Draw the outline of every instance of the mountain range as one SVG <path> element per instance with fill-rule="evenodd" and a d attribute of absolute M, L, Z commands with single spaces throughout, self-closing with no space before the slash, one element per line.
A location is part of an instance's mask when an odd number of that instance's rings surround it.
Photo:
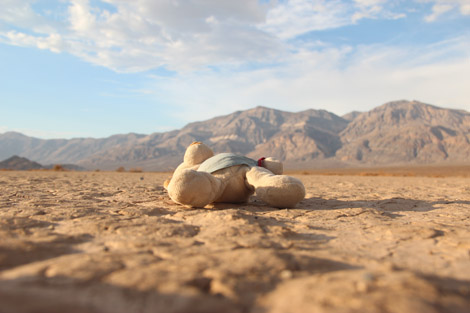
<path fill-rule="evenodd" d="M 179 130 L 148 135 L 136 134 L 115 135 L 107 138 L 96 139 L 92 138 L 58 139 L 47 140 L 30 137 L 14 132 L 0 133 L 0 160 L 16 155 L 44 164 L 76 164 L 89 169 L 113 170 L 119 167 L 139 167 L 145 170 L 171 170 L 181 162 L 186 147 L 194 141 L 202 141 L 212 147 L 215 152 L 234 152 L 254 158 L 270 155 L 281 160 L 290 168 L 363 166 L 408 164 L 470 163 L 470 113 L 463 110 L 446 109 L 416 101 L 401 100 L 387 103 L 367 112 L 352 112 L 341 117 L 324 110 L 308 110 L 294 113 L 263 107 L 259 107 L 189 124 Z"/>

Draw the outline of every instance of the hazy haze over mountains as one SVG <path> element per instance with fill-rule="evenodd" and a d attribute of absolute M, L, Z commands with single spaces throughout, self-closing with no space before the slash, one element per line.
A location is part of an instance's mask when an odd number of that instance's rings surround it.
<path fill-rule="evenodd" d="M 128 134 L 99 139 L 87 138 L 42 140 L 11 132 L 0 135 L 0 161 L 15 154 L 43 164 L 73 163 L 92 169 L 96 168 L 113 170 L 120 166 L 131 167 L 141 167 L 146 170 L 168 170 L 180 163 L 187 146 L 194 141 L 203 141 L 212 147 L 215 152 L 235 152 L 257 158 L 264 156 L 273 156 L 283 161 L 290 167 L 309 167 L 401 164 L 405 163 L 424 164 L 448 162 L 468 162 L 470 158 L 470 113 L 462 110 L 445 109 L 415 101 L 397 101 L 387 103 L 368 112 L 352 112 L 342 117 L 324 110 L 308 110 L 295 113 L 260 107 L 189 124 L 179 130 L 148 135 Z"/>

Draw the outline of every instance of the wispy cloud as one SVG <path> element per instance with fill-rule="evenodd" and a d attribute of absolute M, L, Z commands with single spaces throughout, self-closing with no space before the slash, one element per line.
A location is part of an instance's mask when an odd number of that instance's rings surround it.
<path fill-rule="evenodd" d="M 294 0 L 280 3 L 268 11 L 265 22 L 258 25 L 262 29 L 273 34 L 282 39 L 288 39 L 307 32 L 317 30 L 322 30 L 334 28 L 350 24 L 351 20 L 349 12 L 350 7 L 341 1 L 314 1 Z"/>
<path fill-rule="evenodd" d="M 465 86 L 470 68 L 467 52 L 470 48 L 470 44 L 461 37 L 453 40 L 421 47 L 388 47 L 377 45 L 371 46 L 332 48 L 320 51 L 302 50 L 290 57 L 283 66 L 259 69 L 248 72 L 225 72 L 216 74 L 210 71 L 202 72 L 173 80 L 161 79 L 156 81 L 155 88 L 168 102 L 185 108 L 178 117 L 187 121 L 204 119 L 232 111 L 246 109 L 257 105 L 261 105 L 294 111 L 299 111 L 311 108 L 326 108 L 338 114 L 343 114 L 353 110 L 367 111 L 375 106 L 391 100 L 406 99 L 416 99 L 439 105 L 449 105 L 470 111 L 470 103 L 461 100 L 469 96 Z"/>

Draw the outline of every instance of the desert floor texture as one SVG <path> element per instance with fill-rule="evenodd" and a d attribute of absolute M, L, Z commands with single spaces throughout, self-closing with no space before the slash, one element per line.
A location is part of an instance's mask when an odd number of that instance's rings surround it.
<path fill-rule="evenodd" d="M 308 189 L 306 199 L 293 209 L 277 209 L 265 205 L 254 197 L 248 205 L 222 204 L 203 209 L 188 209 L 171 202 L 161 185 L 168 174 L 149 173 L 82 172 L 0 172 L 0 313 L 107 312 L 111 313 L 152 312 L 271 312 L 275 313 L 332 312 L 394 312 L 399 313 L 470 312 L 470 177 L 424 177 L 337 175 L 298 175 Z"/>

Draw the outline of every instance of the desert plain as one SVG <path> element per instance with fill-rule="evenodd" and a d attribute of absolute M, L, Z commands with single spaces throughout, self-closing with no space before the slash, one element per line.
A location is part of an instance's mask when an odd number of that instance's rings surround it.
<path fill-rule="evenodd" d="M 0 313 L 67 313 L 190 312 L 233 312 L 274 313 L 393 312 L 399 313 L 470 312 L 470 174 L 466 169 L 434 172 L 424 169 L 408 175 L 398 172 L 340 172 L 319 173 L 302 171 L 293 174 L 305 183 L 307 196 L 297 207 L 290 209 L 268 207 L 254 196 L 247 204 L 218 204 L 199 209 L 188 209 L 171 201 L 162 186 L 168 173 L 16 171 L 0 171 Z"/>

